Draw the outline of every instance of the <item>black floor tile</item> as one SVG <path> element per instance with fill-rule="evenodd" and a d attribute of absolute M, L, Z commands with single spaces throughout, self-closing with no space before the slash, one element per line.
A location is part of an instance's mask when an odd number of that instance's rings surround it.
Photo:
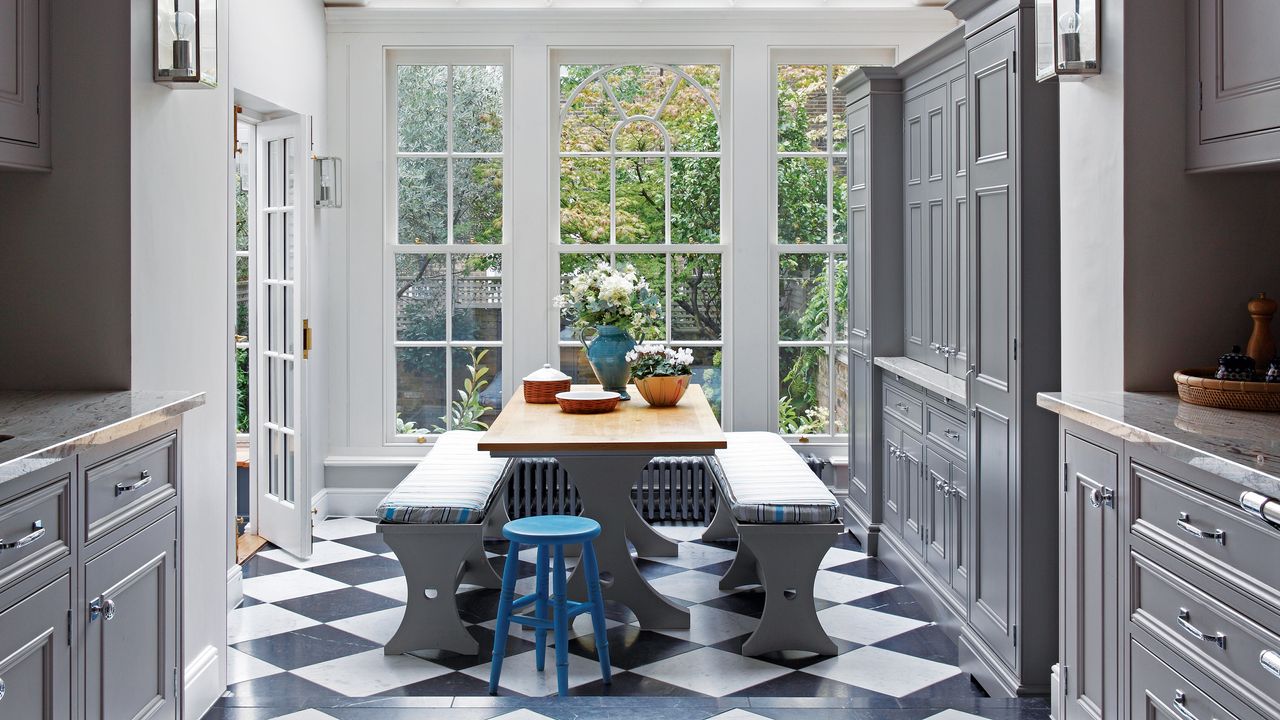
<path fill-rule="evenodd" d="M 241 566 L 243 575 L 246 579 L 251 578 L 262 577 L 273 574 L 290 571 L 296 569 L 289 565 L 264 557 L 259 553 L 248 560 Z"/>
<path fill-rule="evenodd" d="M 350 585 L 357 585 L 404 575 L 402 568 L 397 560 L 376 555 L 365 557 L 317 566 L 308 570 L 314 573 Z"/>
<path fill-rule="evenodd" d="M 323 623 L 350 617 L 379 611 L 403 605 L 403 603 L 385 596 L 352 587 L 276 602 L 275 605 Z"/>
<path fill-rule="evenodd" d="M 615 668 L 631 669 L 697 649 L 702 646 L 697 644 L 630 625 L 622 625 L 606 631 L 609 647 L 610 664 Z M 569 651 L 595 661 L 598 657 L 594 635 L 586 635 L 570 640 Z"/>
<path fill-rule="evenodd" d="M 385 543 L 381 534 L 375 532 L 369 534 L 361 535 L 338 539 L 333 541 L 345 545 L 377 554 L 390 552 L 391 548 Z"/>
<path fill-rule="evenodd" d="M 290 670 L 364 652 L 381 646 L 375 643 L 327 625 L 319 625 L 299 630 L 237 643 L 233 647 L 238 650 L 285 670 Z"/>

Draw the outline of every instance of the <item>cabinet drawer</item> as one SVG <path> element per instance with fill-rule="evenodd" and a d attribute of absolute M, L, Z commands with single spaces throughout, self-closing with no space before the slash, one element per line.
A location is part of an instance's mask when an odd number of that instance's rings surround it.
<path fill-rule="evenodd" d="M 883 407 L 885 412 L 894 416 L 918 432 L 923 432 L 923 399 L 902 386 L 886 379 L 883 385 Z"/>
<path fill-rule="evenodd" d="M 68 641 L 67 614 L 70 609 L 70 581 L 66 575 L 6 611 L 0 613 L 0 683 L 5 691 L 0 696 L 0 717 L 27 720 L 69 720 L 72 670 L 71 649 Z"/>
<path fill-rule="evenodd" d="M 1146 720 L 1262 720 L 1260 716 L 1245 712 L 1238 714 L 1229 711 L 1213 699 L 1222 695 L 1221 690 L 1203 690 L 1156 657 L 1141 644 L 1131 638 L 1130 647 L 1129 688 L 1130 718 Z"/>
<path fill-rule="evenodd" d="M 1275 607 L 1280 608 L 1280 563 L 1275 562 L 1275 552 L 1280 546 L 1280 533 L 1243 511 L 1190 486 L 1134 462 L 1130 470 L 1132 488 L 1131 533 L 1164 548 L 1208 573 Z"/>
<path fill-rule="evenodd" d="M 137 517 L 146 511 L 175 497 L 177 434 L 175 432 L 133 448 L 92 466 L 85 471 L 86 498 L 85 509 L 87 520 L 86 542 L 91 542 Z"/>
<path fill-rule="evenodd" d="M 1280 698 L 1280 636 L 1228 607 L 1153 560 L 1133 551 L 1130 560 L 1134 585 L 1130 610 L 1133 621 L 1178 651 L 1197 667 L 1240 695 L 1272 708 L 1280 717 L 1280 704 L 1272 698 Z M 1275 660 L 1275 675 L 1268 667 L 1268 660 Z"/>
<path fill-rule="evenodd" d="M 962 458 L 966 456 L 968 439 L 966 423 L 930 405 L 926 405 L 924 410 L 925 414 L 925 430 L 927 438 L 957 454 Z"/>
<path fill-rule="evenodd" d="M 67 557 L 70 553 L 69 522 L 69 497 L 71 476 L 69 472 L 54 481 L 10 501 L 0 506 L 0 588 L 4 588 L 24 576 L 58 559 Z"/>

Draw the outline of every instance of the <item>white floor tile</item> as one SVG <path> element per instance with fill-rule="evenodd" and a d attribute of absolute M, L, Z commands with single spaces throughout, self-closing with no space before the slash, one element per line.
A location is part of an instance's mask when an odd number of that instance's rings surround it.
<path fill-rule="evenodd" d="M 232 644 L 313 626 L 320 623 L 300 614 L 269 604 L 263 604 L 232 610 L 228 616 L 228 643 Z"/>
<path fill-rule="evenodd" d="M 376 523 L 366 519 L 351 517 L 343 517 L 323 521 L 315 525 L 312 532 L 313 536 L 329 540 L 341 539 L 375 533 Z"/>
<path fill-rule="evenodd" d="M 228 648 L 228 673 L 227 684 L 230 685 L 283 672 L 282 669 L 264 661 L 232 648 Z"/>
<path fill-rule="evenodd" d="M 660 534 L 672 540 L 683 542 L 695 540 L 700 540 L 703 534 L 707 529 L 703 526 L 661 526 L 653 528 Z"/>
<path fill-rule="evenodd" d="M 248 578 L 243 581 L 243 591 L 245 595 L 267 603 L 273 603 L 285 600 L 345 588 L 346 584 L 303 570 L 294 570 L 253 578 Z"/>
<path fill-rule="evenodd" d="M 573 618 L 568 629 L 568 638 L 574 638 L 591 635 L 595 632 L 590 614 L 584 614 Z M 513 637 L 517 637 L 533 643 L 535 639 L 534 630 L 512 622 L 509 627 L 509 634 Z M 479 626 L 491 630 L 495 630 L 497 623 L 496 619 L 479 624 Z M 605 622 L 606 628 L 610 629 L 622 625 L 622 623 L 606 618 Z M 548 632 L 548 646 L 554 646 L 554 632 Z"/>
<path fill-rule="evenodd" d="M 333 716 L 314 709 L 307 709 L 302 711 L 274 717 L 270 720 L 338 720 Z"/>
<path fill-rule="evenodd" d="M 837 605 L 818 612 L 819 619 L 829 635 L 865 645 L 870 645 L 929 624 L 918 620 L 847 605 Z"/>
<path fill-rule="evenodd" d="M 804 672 L 824 677 L 895 697 L 902 697 L 961 673 L 958 667 L 873 647 L 864 647 L 805 668 Z"/>
<path fill-rule="evenodd" d="M 831 548 L 820 563 L 820 570 L 847 564 L 853 562 L 867 559 L 869 557 L 865 553 L 841 548 Z"/>
<path fill-rule="evenodd" d="M 729 594 L 719 589 L 719 577 L 708 573 L 691 571 L 675 573 L 650 581 L 650 585 L 661 594 L 697 603 L 705 602 L 709 600 Z"/>
<path fill-rule="evenodd" d="M 984 717 L 951 709 L 947 709 L 924 720 L 987 720 Z"/>
<path fill-rule="evenodd" d="M 402 576 L 389 578 L 360 585 L 356 587 L 402 602 L 407 602 L 407 584 L 406 579 Z"/>
<path fill-rule="evenodd" d="M 364 697 L 443 675 L 451 671 L 447 668 L 410 655 L 387 656 L 381 648 L 294 670 L 293 674 L 349 697 Z"/>
<path fill-rule="evenodd" d="M 649 559 L 667 564 L 688 568 L 697 568 L 733 559 L 736 555 L 735 551 L 713 546 L 696 543 L 681 543 L 678 550 L 679 557 L 654 557 Z"/>
<path fill-rule="evenodd" d="M 490 720 L 552 720 L 546 716 L 524 708 L 497 716 Z"/>
<path fill-rule="evenodd" d="M 529 651 L 505 658 L 499 686 L 526 696 L 541 697 L 555 694 L 557 690 L 557 676 L 554 653 L 548 653 L 544 672 L 536 671 L 534 651 Z M 600 667 L 598 661 L 568 653 L 568 687 L 574 687 L 601 679 Z M 491 664 L 464 669 L 463 673 L 488 682 Z M 624 671 L 615 668 L 611 672 L 616 676 Z"/>
<path fill-rule="evenodd" d="M 814 593 L 816 597 L 838 603 L 845 603 L 897 587 L 896 585 L 824 570 L 820 570 L 815 579 Z"/>
<path fill-rule="evenodd" d="M 325 541 L 314 543 L 312 556 L 305 560 L 299 559 L 281 549 L 276 549 L 260 553 L 260 556 L 286 564 L 296 568 L 309 568 L 354 559 L 369 557 L 375 554 L 364 550 L 340 543 Z"/>
<path fill-rule="evenodd" d="M 757 628 L 758 619 L 702 605 L 695 605 L 690 608 L 691 620 L 690 629 L 658 629 L 654 631 L 704 645 L 711 645 L 752 632 Z"/>
<path fill-rule="evenodd" d="M 710 720 L 768 720 L 766 717 L 740 708 L 735 708 L 726 712 L 713 716 Z"/>
<path fill-rule="evenodd" d="M 693 691 L 717 697 L 721 697 L 775 678 L 790 672 L 789 668 L 708 647 L 705 647 L 633 669 L 632 672 Z"/>
<path fill-rule="evenodd" d="M 403 607 L 398 607 L 337 620 L 327 623 L 331 626 L 384 646 L 389 641 L 401 624 L 405 611 Z"/>

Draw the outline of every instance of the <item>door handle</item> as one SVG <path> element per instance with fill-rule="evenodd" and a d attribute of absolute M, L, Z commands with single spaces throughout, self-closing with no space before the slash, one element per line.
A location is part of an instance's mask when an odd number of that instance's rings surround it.
<path fill-rule="evenodd" d="M 1186 694 L 1181 690 L 1176 690 L 1173 705 L 1176 712 L 1181 716 L 1187 720 L 1200 720 L 1186 706 Z"/>
<path fill-rule="evenodd" d="M 33 531 L 27 535 L 14 541 L 5 542 L 0 538 L 0 551 L 20 549 L 25 547 L 41 539 L 46 533 L 42 520 L 36 520 L 32 525 Z"/>
<path fill-rule="evenodd" d="M 1225 649 L 1225 635 L 1221 633 L 1209 634 L 1203 632 L 1191 623 L 1189 611 L 1180 607 L 1177 620 L 1180 627 L 1189 635 L 1199 640 L 1216 644 L 1220 649 Z"/>
<path fill-rule="evenodd" d="M 1225 545 L 1226 532 L 1220 529 L 1216 529 L 1209 531 L 1198 528 L 1191 524 L 1189 514 L 1184 512 L 1180 512 L 1177 522 L 1178 527 L 1188 534 L 1203 539 L 1213 540 L 1221 545 Z"/>
<path fill-rule="evenodd" d="M 1100 508 L 1104 505 L 1110 507 L 1114 507 L 1114 498 L 1115 494 L 1112 489 L 1104 487 L 1094 487 L 1090 493 L 1090 505 L 1095 508 Z"/>
<path fill-rule="evenodd" d="M 142 470 L 139 476 L 139 479 L 130 484 L 118 483 L 115 486 L 115 495 L 118 496 L 125 493 L 138 490 L 150 484 L 152 480 L 152 476 L 148 470 Z"/>
<path fill-rule="evenodd" d="M 945 429 L 943 432 L 944 436 L 945 436 L 953 441 L 957 441 L 960 439 L 960 435 L 957 431 L 950 429 Z"/>

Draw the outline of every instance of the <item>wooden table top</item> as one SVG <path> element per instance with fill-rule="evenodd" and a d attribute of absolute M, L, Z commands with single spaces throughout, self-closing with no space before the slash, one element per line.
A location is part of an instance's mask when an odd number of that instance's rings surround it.
<path fill-rule="evenodd" d="M 700 386 L 691 385 L 677 407 L 651 408 L 632 385 L 627 389 L 633 400 L 620 402 L 617 409 L 610 413 L 586 415 L 563 413 L 557 404 L 533 404 L 525 402 L 522 390 L 517 391 L 478 444 L 478 449 L 504 455 L 553 454 L 557 452 L 591 453 L 595 452 L 648 454 L 706 454 L 727 447 L 726 438 Z M 600 390 L 600 385 L 573 385 L 574 390 Z"/>

